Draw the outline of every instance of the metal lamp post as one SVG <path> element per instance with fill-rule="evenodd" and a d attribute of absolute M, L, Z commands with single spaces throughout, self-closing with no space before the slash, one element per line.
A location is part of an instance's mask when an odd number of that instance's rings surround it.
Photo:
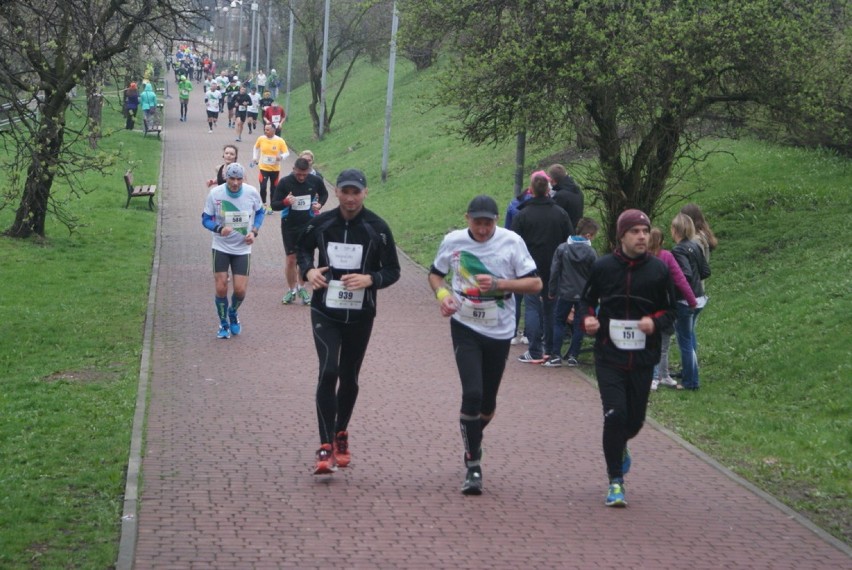
<path fill-rule="evenodd" d="M 259 42 L 259 38 L 255 28 L 256 28 L 257 14 L 259 6 L 257 2 L 252 2 L 251 6 L 252 14 L 252 18 L 251 22 L 252 30 L 250 50 L 250 62 L 249 73 L 256 69 L 255 60 L 255 41 Z"/>
<path fill-rule="evenodd" d="M 233 0 L 231 3 L 231 8 L 235 8 L 239 7 L 239 21 L 238 44 L 238 67 L 241 71 L 242 66 L 243 56 L 242 31 L 243 33 L 243 17 L 242 0 Z"/>

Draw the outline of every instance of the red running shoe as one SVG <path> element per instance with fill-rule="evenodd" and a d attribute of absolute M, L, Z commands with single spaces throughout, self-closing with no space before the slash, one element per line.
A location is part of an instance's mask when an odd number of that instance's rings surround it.
<path fill-rule="evenodd" d="M 351 456 L 348 445 L 348 432 L 344 431 L 341 431 L 336 434 L 334 441 L 334 448 L 333 453 L 337 466 L 344 468 L 348 467 L 351 461 Z"/>
<path fill-rule="evenodd" d="M 316 455 L 316 468 L 314 472 L 315 475 L 324 474 L 330 474 L 335 472 L 337 468 L 335 464 L 334 457 L 331 444 L 322 444 Z"/>

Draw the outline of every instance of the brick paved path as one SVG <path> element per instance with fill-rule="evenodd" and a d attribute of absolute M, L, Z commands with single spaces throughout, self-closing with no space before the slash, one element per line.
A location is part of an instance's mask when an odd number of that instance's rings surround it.
<path fill-rule="evenodd" d="M 241 312 L 244 334 L 227 341 L 218 340 L 209 257 L 211 235 L 199 225 L 206 187 L 223 145 L 235 138 L 226 121 L 208 135 L 200 90 L 192 94 L 189 122 L 178 123 L 178 98 L 166 101 L 165 149 L 161 201 L 161 249 L 154 318 L 149 405 L 134 567 L 138 569 L 417 568 L 711 568 L 852 568 L 849 550 L 813 532 L 796 518 L 729 477 L 663 433 L 648 425 L 631 446 L 635 466 L 627 480 L 629 507 L 618 511 L 603 506 L 606 479 L 600 443 L 601 419 L 597 392 L 582 376 L 568 369 L 547 370 L 514 361 L 521 348 L 514 346 L 500 396 L 497 417 L 485 433 L 484 496 L 467 498 L 458 493 L 463 474 L 457 418 L 460 392 L 446 320 L 440 318 L 422 269 L 404 260 L 401 282 L 379 293 L 379 314 L 363 369 L 360 396 L 350 428 L 353 464 L 329 478 L 312 476 L 314 453 L 318 445 L 314 397 L 317 362 L 309 329 L 309 308 L 281 305 L 283 248 L 276 218 L 269 218 L 255 247 L 248 296 Z M 240 161 L 247 165 L 255 136 L 244 133 Z M 302 149 L 305 141 L 289 141 Z"/>

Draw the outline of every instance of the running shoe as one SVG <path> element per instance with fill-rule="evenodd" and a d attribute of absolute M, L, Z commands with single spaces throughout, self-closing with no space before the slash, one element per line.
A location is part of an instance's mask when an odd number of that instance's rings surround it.
<path fill-rule="evenodd" d="M 465 495 L 482 495 L 482 476 L 481 467 L 469 467 L 466 476 L 460 491 Z"/>
<path fill-rule="evenodd" d="M 333 453 L 335 461 L 339 468 L 347 468 L 351 461 L 351 453 L 349 452 L 348 441 L 348 432 L 344 431 L 340 431 L 335 435 Z"/>
<path fill-rule="evenodd" d="M 241 137 L 240 139 L 239 137 L 235 139 L 235 142 L 241 142 Z"/>
<path fill-rule="evenodd" d="M 308 291 L 301 287 L 298 291 L 298 295 L 303 305 L 311 305 L 311 297 Z"/>
<path fill-rule="evenodd" d="M 626 507 L 627 503 L 625 495 L 625 491 L 622 480 L 614 479 L 609 486 L 607 495 L 605 501 L 605 506 L 618 507 Z"/>
<path fill-rule="evenodd" d="M 657 391 L 658 387 L 660 383 L 660 380 L 655 378 L 655 379 L 652 380 L 651 387 L 651 391 Z"/>
<path fill-rule="evenodd" d="M 231 335 L 229 327 L 227 323 L 221 323 L 216 336 L 220 339 L 229 339 Z"/>
<path fill-rule="evenodd" d="M 208 133 L 213 133 L 213 132 L 212 128 L 208 130 Z"/>
<path fill-rule="evenodd" d="M 562 359 L 558 356 L 552 356 L 546 361 L 542 363 L 542 366 L 552 368 L 561 367 L 563 363 L 562 364 Z"/>
<path fill-rule="evenodd" d="M 579 366 L 579 363 L 576 357 L 572 356 L 568 356 L 565 361 L 566 365 L 570 367 L 574 367 Z"/>
<path fill-rule="evenodd" d="M 337 470 L 334 460 L 333 450 L 331 444 L 322 444 L 316 455 L 316 467 L 314 473 L 315 475 L 324 474 L 329 474 L 333 473 Z"/>
<path fill-rule="evenodd" d="M 294 300 L 296 296 L 296 292 L 292 290 L 291 290 L 286 293 L 282 299 L 282 304 L 291 304 Z"/>
<path fill-rule="evenodd" d="M 626 445 L 623 453 L 622 466 L 622 476 L 626 475 L 629 471 L 631 467 L 632 463 L 632 458 L 628 448 L 627 449 Z"/>
<path fill-rule="evenodd" d="M 678 385 L 677 381 L 672 378 L 669 376 L 662 378 L 659 379 L 659 384 L 669 387 L 676 388 Z"/>
<path fill-rule="evenodd" d="M 231 334 L 235 335 L 239 335 L 241 331 L 241 325 L 237 314 L 234 310 L 229 310 L 229 318 L 230 328 Z"/>
<path fill-rule="evenodd" d="M 518 357 L 517 361 L 524 363 L 539 364 L 543 363 L 545 360 L 543 357 L 535 358 L 531 355 L 529 351 L 526 351 L 525 353 Z"/>

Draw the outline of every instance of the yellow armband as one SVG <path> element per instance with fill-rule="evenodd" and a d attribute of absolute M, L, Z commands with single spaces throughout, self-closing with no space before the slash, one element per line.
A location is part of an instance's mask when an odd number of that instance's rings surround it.
<path fill-rule="evenodd" d="M 438 288 L 435 292 L 435 296 L 436 298 L 439 302 L 443 301 L 443 299 L 451 294 L 449 290 L 444 287 L 440 287 L 442 288 Z"/>

